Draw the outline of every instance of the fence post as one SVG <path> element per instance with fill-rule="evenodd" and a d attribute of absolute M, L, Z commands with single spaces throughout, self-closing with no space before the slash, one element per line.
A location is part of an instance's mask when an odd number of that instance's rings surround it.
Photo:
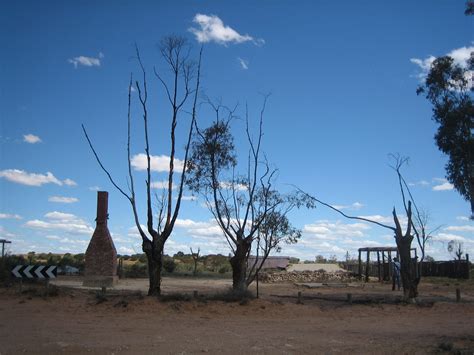
<path fill-rule="evenodd" d="M 302 304 L 301 296 L 302 294 L 300 290 L 298 293 L 297 305 L 298 304 Z"/>
<path fill-rule="evenodd" d="M 468 279 L 470 278 L 470 271 L 469 258 L 469 254 L 466 254 L 466 261 L 465 274 L 465 278 Z"/>
<path fill-rule="evenodd" d="M 461 292 L 459 288 L 457 288 L 456 291 L 456 302 L 458 302 L 458 304 L 461 300 Z"/>

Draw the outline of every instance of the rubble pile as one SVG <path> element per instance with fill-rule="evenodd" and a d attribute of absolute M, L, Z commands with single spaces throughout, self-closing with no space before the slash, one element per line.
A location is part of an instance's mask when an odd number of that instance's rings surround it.
<path fill-rule="evenodd" d="M 356 281 L 358 280 L 356 276 L 352 273 L 346 271 L 328 272 L 321 270 L 316 271 L 303 271 L 283 272 L 273 271 L 260 273 L 259 278 L 261 282 L 269 283 L 288 282 L 341 282 L 346 283 Z"/>

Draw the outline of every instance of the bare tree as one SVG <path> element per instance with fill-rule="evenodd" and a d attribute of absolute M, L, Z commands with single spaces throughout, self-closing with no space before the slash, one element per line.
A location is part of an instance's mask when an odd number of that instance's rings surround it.
<path fill-rule="evenodd" d="M 200 248 L 198 248 L 197 253 L 194 253 L 192 248 L 190 247 L 191 256 L 192 258 L 194 263 L 193 276 L 196 276 L 197 274 L 197 267 L 200 255 Z"/>
<path fill-rule="evenodd" d="M 448 247 L 447 248 L 448 252 L 454 255 L 454 259 L 460 262 L 464 253 L 464 247 L 462 242 L 454 240 L 452 240 L 448 243 Z"/>
<path fill-rule="evenodd" d="M 266 157 L 262 156 L 261 148 L 263 133 L 263 119 L 268 96 L 265 96 L 260 115 L 258 132 L 254 140 L 249 129 L 249 116 L 247 106 L 245 113 L 246 130 L 245 131 L 249 149 L 245 175 L 237 175 L 237 159 L 234 149 L 234 141 L 230 129 L 230 123 L 235 117 L 236 108 L 230 109 L 224 106 L 207 101 L 215 115 L 215 119 L 211 126 L 203 130 L 196 129 L 198 138 L 193 144 L 191 157 L 188 165 L 189 171 L 187 183 L 190 189 L 202 195 L 206 201 L 207 206 L 221 229 L 232 252 L 231 263 L 233 275 L 233 289 L 239 292 L 246 291 L 271 251 L 277 249 L 280 242 L 285 241 L 291 243 L 296 242 L 300 235 L 300 231 L 292 227 L 286 217 L 293 207 L 301 205 L 301 201 L 294 195 L 282 195 L 273 186 L 277 173 L 276 169 L 271 169 Z M 248 259 L 252 252 L 257 254 L 253 265 L 248 265 Z"/>
<path fill-rule="evenodd" d="M 100 166 L 116 189 L 128 200 L 132 208 L 135 223 L 142 240 L 142 248 L 147 257 L 149 278 L 149 286 L 148 295 L 161 295 L 161 275 L 163 264 L 163 252 L 165 244 L 172 232 L 179 212 L 183 193 L 189 150 L 196 119 L 196 106 L 200 83 L 200 75 L 202 47 L 199 56 L 198 64 L 189 59 L 190 50 L 185 38 L 174 36 L 164 37 L 160 44 L 160 52 L 171 73 L 171 79 L 168 83 L 154 68 L 154 74 L 164 88 L 171 109 L 169 170 L 165 192 L 158 200 L 158 208 L 155 212 L 152 205 L 152 198 L 151 155 L 150 150 L 147 75 L 137 46 L 136 55 L 142 75 L 142 81 L 135 80 L 135 86 L 138 92 L 138 99 L 142 112 L 145 141 L 145 150 L 147 162 L 145 187 L 146 191 L 146 228 L 147 234 L 141 224 L 137 209 L 134 178 L 132 172 L 130 139 L 131 133 L 131 96 L 133 81 L 131 75 L 128 92 L 128 135 L 127 148 L 128 170 L 128 192 L 119 186 L 102 163 L 83 125 L 83 130 L 86 138 Z M 184 152 L 184 164 L 181 171 L 175 171 L 176 149 L 176 130 L 179 119 L 185 108 L 190 103 L 190 119 Z M 173 190 L 175 186 L 177 180 L 177 193 L 174 197 Z M 176 173 L 181 173 L 181 177 L 176 177 Z M 194 87 L 191 85 L 194 79 Z"/>
<path fill-rule="evenodd" d="M 421 274 L 413 267 L 413 261 L 411 255 L 411 245 L 415 236 L 424 259 L 426 242 L 431 238 L 431 232 L 426 232 L 427 220 L 427 215 L 420 212 L 414 200 L 411 192 L 401 172 L 401 167 L 408 162 L 408 158 L 392 155 L 391 156 L 396 163 L 392 167 L 398 176 L 399 187 L 407 220 L 405 230 L 403 230 L 399 217 L 394 206 L 392 213 L 394 226 L 387 225 L 367 218 L 352 216 L 346 214 L 332 205 L 327 203 L 307 194 L 308 197 L 321 204 L 337 212 L 347 218 L 359 220 L 371 223 L 390 230 L 393 232 L 400 258 L 401 269 L 400 271 L 403 285 L 404 297 L 407 301 L 413 301 L 418 295 L 418 286 Z M 413 207 L 415 210 L 415 215 L 413 212 Z"/>

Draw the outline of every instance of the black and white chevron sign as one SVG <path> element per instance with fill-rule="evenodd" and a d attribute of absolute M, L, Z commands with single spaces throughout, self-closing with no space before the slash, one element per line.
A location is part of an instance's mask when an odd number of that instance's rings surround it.
<path fill-rule="evenodd" d="M 13 275 L 18 278 L 27 278 L 31 279 L 36 278 L 41 279 L 56 278 L 57 274 L 57 266 L 32 265 L 17 265 L 12 271 Z"/>

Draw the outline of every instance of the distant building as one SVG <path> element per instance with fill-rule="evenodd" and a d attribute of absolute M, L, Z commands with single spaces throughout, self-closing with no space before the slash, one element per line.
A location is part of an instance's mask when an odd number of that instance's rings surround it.
<path fill-rule="evenodd" d="M 262 270 L 269 269 L 276 269 L 285 270 L 288 266 L 290 262 L 290 257 L 288 256 L 269 256 L 265 261 L 263 265 Z M 255 263 L 256 257 L 257 256 L 250 256 L 248 260 L 248 264 L 250 267 Z M 261 264 L 262 259 L 260 256 L 259 258 L 257 267 Z"/>

